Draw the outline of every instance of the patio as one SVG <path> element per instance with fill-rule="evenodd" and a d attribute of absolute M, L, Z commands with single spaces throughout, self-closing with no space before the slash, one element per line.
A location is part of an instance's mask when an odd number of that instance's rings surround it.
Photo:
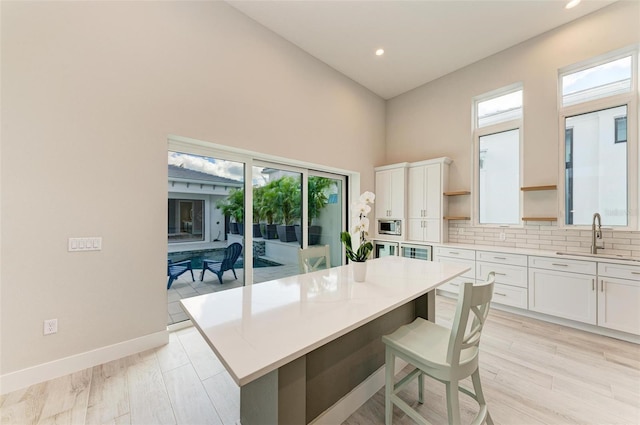
<path fill-rule="evenodd" d="M 187 320 L 189 319 L 182 309 L 179 302 L 181 299 L 243 286 L 244 284 L 244 268 L 237 268 L 236 272 L 239 278 L 235 281 L 232 270 L 225 272 L 223 276 L 223 285 L 220 284 L 216 275 L 210 272 L 206 273 L 202 282 L 199 280 L 201 269 L 194 269 L 195 283 L 191 279 L 191 275 L 188 271 L 175 280 L 168 291 L 168 319 L 167 324 L 170 325 Z M 253 271 L 255 284 L 275 279 L 281 277 L 293 275 L 299 273 L 297 264 L 284 265 L 267 267 L 254 267 Z"/>

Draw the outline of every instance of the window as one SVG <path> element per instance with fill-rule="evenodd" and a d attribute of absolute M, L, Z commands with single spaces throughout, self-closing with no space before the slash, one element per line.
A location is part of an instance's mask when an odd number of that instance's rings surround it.
<path fill-rule="evenodd" d="M 627 140 L 627 116 L 623 117 L 619 117 L 615 118 L 615 125 L 614 132 L 615 130 L 614 141 L 616 143 L 625 143 Z"/>
<path fill-rule="evenodd" d="M 634 190 L 631 185 L 635 178 L 631 174 L 637 175 L 632 164 L 636 164 L 627 142 L 627 118 L 635 116 L 629 112 L 635 107 L 631 89 L 633 76 L 632 67 L 635 56 L 628 53 L 621 57 L 609 57 L 607 61 L 598 60 L 596 65 L 591 64 L 560 73 L 560 94 L 562 106 L 560 116 L 564 137 L 562 144 L 564 176 L 563 183 L 564 199 L 561 204 L 565 225 L 591 225 L 594 213 L 600 212 L 604 226 L 629 226 L 629 213 Z"/>
<path fill-rule="evenodd" d="M 479 224 L 498 225 L 520 224 L 520 156 L 523 90 L 518 86 L 480 97 L 475 102 L 475 143 L 477 178 L 477 215 Z"/>
<path fill-rule="evenodd" d="M 200 241 L 204 240 L 204 222 L 203 218 L 204 210 L 204 201 L 192 199 L 168 199 L 168 238 L 169 242 L 187 242 Z"/>

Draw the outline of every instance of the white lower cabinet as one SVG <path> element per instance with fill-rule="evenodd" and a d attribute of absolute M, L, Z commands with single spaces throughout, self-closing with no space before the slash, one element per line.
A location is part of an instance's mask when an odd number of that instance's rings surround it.
<path fill-rule="evenodd" d="M 631 262 L 627 264 L 571 259 L 555 256 L 542 256 L 464 249 L 447 246 L 434 247 L 434 261 L 451 262 L 468 266 L 471 270 L 463 275 L 443 285 L 438 289 L 457 294 L 461 285 L 467 281 L 484 282 L 489 272 L 494 272 L 496 277 L 492 303 L 508 306 L 596 326 L 605 329 L 636 335 L 640 335 L 640 265 Z"/>
<path fill-rule="evenodd" d="M 606 263 L 598 263 L 598 317 L 597 324 L 602 327 L 619 331 L 640 335 L 640 267 Z"/>
<path fill-rule="evenodd" d="M 529 283 L 528 292 L 529 310 L 589 324 L 597 325 L 597 305 L 596 276 L 552 270 L 529 268 Z"/>
<path fill-rule="evenodd" d="M 435 247 L 433 254 L 433 261 L 440 262 L 447 262 L 464 265 L 470 267 L 470 270 L 462 275 L 440 286 L 439 289 L 449 292 L 457 294 L 462 283 L 470 281 L 475 282 L 476 267 L 475 256 L 475 251 L 471 250 L 463 249 L 440 247 Z"/>
<path fill-rule="evenodd" d="M 476 251 L 476 278 L 478 282 L 485 281 L 490 272 L 495 273 L 495 283 L 492 301 L 494 303 L 525 309 L 527 309 L 528 305 L 527 280 L 527 255 L 499 253 L 487 251 Z"/>

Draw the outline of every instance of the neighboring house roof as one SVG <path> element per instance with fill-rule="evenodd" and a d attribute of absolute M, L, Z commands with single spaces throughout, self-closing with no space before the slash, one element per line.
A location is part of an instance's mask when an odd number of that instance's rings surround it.
<path fill-rule="evenodd" d="M 243 185 L 242 181 L 213 175 L 173 165 L 168 165 L 168 175 L 169 179 L 175 179 L 196 181 L 220 184 Z"/>

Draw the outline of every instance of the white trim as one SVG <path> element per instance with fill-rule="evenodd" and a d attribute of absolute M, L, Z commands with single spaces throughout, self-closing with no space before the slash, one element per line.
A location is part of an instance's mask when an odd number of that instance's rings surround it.
<path fill-rule="evenodd" d="M 99 365 L 143 351 L 161 346 L 169 342 L 169 333 L 166 329 L 152 334 L 85 352 L 27 368 L 0 376 L 0 394 L 4 394 L 42 382 L 56 378 Z"/>
<path fill-rule="evenodd" d="M 356 411 L 385 385 L 385 367 L 384 365 L 366 379 L 332 406 L 310 422 L 310 425 L 330 425 L 341 424 L 352 414 Z M 404 360 L 396 358 L 395 369 L 397 375 L 407 364 Z"/>

